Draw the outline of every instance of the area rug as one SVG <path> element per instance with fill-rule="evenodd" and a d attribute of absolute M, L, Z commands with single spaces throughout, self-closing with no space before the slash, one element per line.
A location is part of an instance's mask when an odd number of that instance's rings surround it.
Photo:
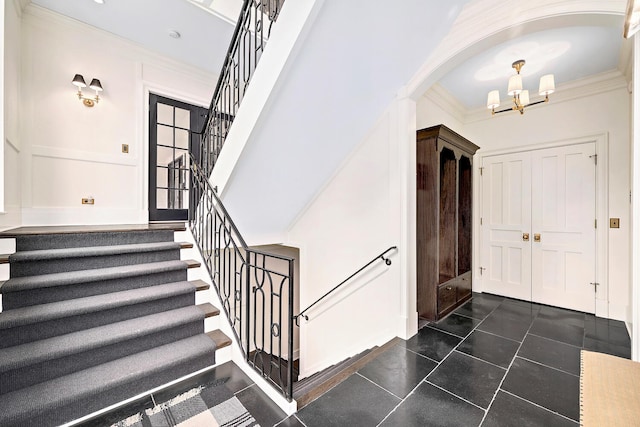
<path fill-rule="evenodd" d="M 157 404 L 112 425 L 112 427 L 208 427 L 259 427 L 256 421 L 240 401 L 225 386 L 200 386 L 178 395 L 162 403 Z"/>
<path fill-rule="evenodd" d="M 640 363 L 609 355 L 581 350 L 580 400 L 580 425 L 586 427 L 596 427 L 635 426 L 640 425 Z"/>

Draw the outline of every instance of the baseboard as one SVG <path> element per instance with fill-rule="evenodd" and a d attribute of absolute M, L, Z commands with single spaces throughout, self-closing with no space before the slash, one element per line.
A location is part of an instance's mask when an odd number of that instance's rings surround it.
<path fill-rule="evenodd" d="M 0 212 L 0 231 L 4 231 L 10 229 L 18 227 L 22 224 L 21 211 L 19 207 L 6 206 L 6 212 Z"/>
<path fill-rule="evenodd" d="M 143 210 L 124 208 L 106 208 L 94 206 L 84 206 L 80 207 L 42 208 L 22 208 L 22 226 L 29 226 L 77 225 L 97 225 L 120 224 L 144 224 L 148 222 L 147 211 Z"/>
<path fill-rule="evenodd" d="M 608 318 L 625 322 L 629 319 L 627 316 L 629 308 L 627 304 L 621 305 L 609 303 Z"/>

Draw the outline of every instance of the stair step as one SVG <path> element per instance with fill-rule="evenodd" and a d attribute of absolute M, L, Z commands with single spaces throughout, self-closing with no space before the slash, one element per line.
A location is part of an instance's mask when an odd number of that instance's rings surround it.
<path fill-rule="evenodd" d="M 202 280 L 198 279 L 190 282 L 196 286 L 196 291 L 202 291 L 210 289 L 210 285 Z"/>
<path fill-rule="evenodd" d="M 339 363 L 294 384 L 293 397 L 297 404 L 298 411 L 299 410 L 346 379 L 380 354 L 399 343 L 400 338 L 394 338 L 382 346 L 372 348 Z"/>
<path fill-rule="evenodd" d="M 151 242 L 159 242 L 174 241 L 174 231 L 186 231 L 185 224 L 165 224 L 158 226 L 152 224 L 146 225 L 120 225 L 98 226 L 64 226 L 42 227 L 23 227 L 0 233 L 0 238 L 16 238 L 16 251 L 24 251 L 38 249 L 46 249 L 89 246 L 110 245 Z"/>
<path fill-rule="evenodd" d="M 194 244 L 190 242 L 181 242 L 180 244 L 180 248 L 183 249 L 189 249 L 194 247 Z"/>
<path fill-rule="evenodd" d="M 77 271 L 11 278 L 4 283 L 0 291 L 3 295 L 3 303 L 5 310 L 39 304 L 44 304 L 68 299 L 92 296 L 107 292 L 115 292 L 172 282 L 183 281 L 187 279 L 185 262 L 180 260 L 160 262 Z"/>
<path fill-rule="evenodd" d="M 168 344 L 51 380 L 9 393 L 0 395 L 0 425 L 28 425 L 49 426 L 60 425 L 122 401 L 214 364 L 216 344 L 211 338 L 204 334 L 199 335 Z"/>
<path fill-rule="evenodd" d="M 223 348 L 229 346 L 232 342 L 230 338 L 220 330 L 212 330 L 214 331 L 207 332 L 206 335 L 210 337 L 216 344 L 217 349 Z"/>
<path fill-rule="evenodd" d="M 180 258 L 180 243 L 174 242 L 156 242 L 148 243 L 105 246 L 81 247 L 25 251 L 17 252 L 9 256 L 11 268 L 11 277 L 19 277 L 101 268 L 114 267 L 128 265 L 176 260 Z"/>
<path fill-rule="evenodd" d="M 0 349 L 0 394 L 7 393 L 116 359 L 193 336 L 204 332 L 202 310 L 195 306 L 192 306 L 141 317 L 12 347 Z"/>
<path fill-rule="evenodd" d="M 201 265 L 201 263 L 195 260 L 186 260 L 182 262 L 184 262 L 187 264 L 187 268 L 199 268 Z"/>
<path fill-rule="evenodd" d="M 104 325 L 109 323 L 116 322 L 195 304 L 195 288 L 191 283 L 184 281 L 82 298 L 3 311 L 0 317 L 0 348 L 3 348 Z M 42 327 L 35 325 L 47 325 Z"/>
<path fill-rule="evenodd" d="M 9 255 L 0 255 L 0 264 L 8 264 L 9 262 Z"/>
<path fill-rule="evenodd" d="M 219 315 L 220 311 L 220 310 L 209 303 L 203 303 L 196 306 L 204 313 L 206 319 L 207 318 L 213 317 Z"/>

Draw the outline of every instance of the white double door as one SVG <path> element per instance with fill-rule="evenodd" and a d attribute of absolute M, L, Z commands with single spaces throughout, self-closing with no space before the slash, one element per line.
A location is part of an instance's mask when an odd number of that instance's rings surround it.
<path fill-rule="evenodd" d="M 483 157 L 481 248 L 482 287 L 485 292 L 592 313 L 595 313 L 596 241 L 596 188 L 595 143 L 592 142 L 509 154 Z"/>

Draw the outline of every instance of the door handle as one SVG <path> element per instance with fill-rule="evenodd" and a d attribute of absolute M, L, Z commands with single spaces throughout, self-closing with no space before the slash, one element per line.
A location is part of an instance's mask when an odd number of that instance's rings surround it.
<path fill-rule="evenodd" d="M 535 233 L 534 236 L 534 242 L 540 242 L 541 240 L 541 235 L 539 233 Z"/>
<path fill-rule="evenodd" d="M 526 242 L 530 240 L 530 236 L 529 233 L 523 233 L 522 236 L 522 240 Z"/>

